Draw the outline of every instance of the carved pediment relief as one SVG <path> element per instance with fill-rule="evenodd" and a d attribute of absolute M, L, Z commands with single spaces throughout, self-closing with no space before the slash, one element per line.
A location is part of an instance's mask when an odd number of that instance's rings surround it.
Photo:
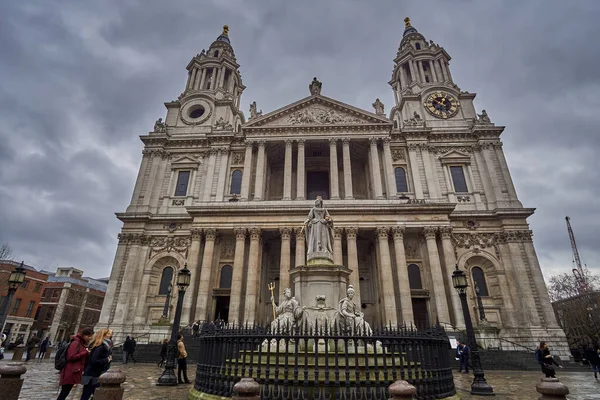
<path fill-rule="evenodd" d="M 391 121 L 384 117 L 321 96 L 317 97 L 312 96 L 308 98 L 252 120 L 246 127 L 269 127 L 292 126 L 316 126 L 339 125 L 373 125 L 371 124 L 392 125 Z"/>

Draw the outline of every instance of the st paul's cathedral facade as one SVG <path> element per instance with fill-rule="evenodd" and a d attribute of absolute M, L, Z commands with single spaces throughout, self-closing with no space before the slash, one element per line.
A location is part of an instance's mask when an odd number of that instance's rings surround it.
<path fill-rule="evenodd" d="M 535 209 L 523 207 L 518 198 L 500 141 L 504 127 L 495 125 L 485 111 L 475 113 L 474 94 L 462 90 L 454 83 L 449 66 L 450 56 L 442 47 L 428 40 L 406 20 L 406 26 L 394 62 L 390 84 L 396 103 L 387 114 L 378 98 L 369 112 L 325 96 L 327 86 L 316 79 L 307 80 L 309 96 L 264 115 L 253 102 L 247 119 L 241 109 L 240 98 L 245 88 L 227 29 L 206 50 L 192 58 L 187 67 L 187 85 L 178 100 L 165 103 L 166 117 L 157 121 L 152 132 L 142 136 L 143 156 L 130 205 L 117 216 L 123 223 L 99 326 L 110 326 L 117 335 L 149 336 L 164 312 L 169 286 L 186 263 L 193 276 L 184 298 L 182 326 L 197 320 L 222 320 L 232 323 L 268 323 L 273 316 L 268 284 L 275 281 L 276 295 L 291 285 L 290 275 L 296 266 L 305 265 L 305 238 L 301 226 L 316 197 L 321 195 L 334 221 L 333 254 L 335 263 L 350 268 L 349 283 L 358 289 L 355 298 L 370 325 L 439 323 L 449 330 L 465 328 L 459 297 L 452 285 L 451 276 L 456 267 L 467 271 L 470 283 L 468 301 L 481 340 L 489 346 L 511 348 L 511 342 L 534 347 L 536 341 L 545 340 L 566 351 L 566 340 L 555 319 L 527 221 Z M 168 307 L 171 320 L 176 300 L 174 295 Z M 485 319 L 478 318 L 480 309 L 485 312 Z M 482 300 L 478 303 L 475 286 Z"/>

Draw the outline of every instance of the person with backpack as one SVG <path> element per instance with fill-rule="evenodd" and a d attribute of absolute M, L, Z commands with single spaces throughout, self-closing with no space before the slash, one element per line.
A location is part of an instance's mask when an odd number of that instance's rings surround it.
<path fill-rule="evenodd" d="M 101 329 L 94 337 L 90 350 L 90 354 L 89 361 L 86 366 L 83 374 L 82 383 L 84 385 L 83 390 L 80 400 L 88 400 L 94 393 L 96 388 L 100 386 L 98 382 L 99 376 L 108 369 L 111 361 L 112 361 L 111 348 L 111 342 L 110 337 L 113 332 L 109 329 Z"/>
<path fill-rule="evenodd" d="M 123 364 L 127 364 L 128 362 L 129 357 L 133 350 L 132 349 L 132 341 L 130 337 L 131 336 L 127 336 L 125 341 L 123 344 Z"/>
<path fill-rule="evenodd" d="M 164 364 L 167 356 L 168 346 L 168 339 L 164 339 L 162 344 L 161 346 L 160 355 L 161 359 L 158 363 L 158 367 L 161 368 Z"/>
<path fill-rule="evenodd" d="M 600 372 L 600 348 L 597 347 L 595 350 L 592 346 L 593 345 L 588 345 L 588 346 L 585 351 L 585 357 L 588 361 L 594 373 L 594 377 L 598 380 L 598 372 Z"/>
<path fill-rule="evenodd" d="M 55 359 L 55 367 L 60 370 L 60 379 L 59 383 L 61 390 L 56 400 L 66 400 L 73 387 L 81 382 L 84 369 L 87 360 L 89 356 L 89 350 L 87 347 L 88 342 L 92 339 L 94 332 L 91 328 L 86 328 L 79 333 L 71 337 L 69 345 L 58 350 Z"/>
<path fill-rule="evenodd" d="M 541 341 L 539 347 L 535 353 L 535 358 L 537 362 L 541 365 L 541 371 L 545 374 L 547 378 L 556 378 L 555 373 L 554 364 L 560 368 L 564 368 L 556 362 L 551 355 L 548 347 L 545 341 Z"/>

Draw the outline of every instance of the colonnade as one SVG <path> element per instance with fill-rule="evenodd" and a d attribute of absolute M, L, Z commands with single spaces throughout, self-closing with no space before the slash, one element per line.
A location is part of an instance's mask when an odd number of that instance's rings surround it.
<path fill-rule="evenodd" d="M 375 230 L 378 250 L 379 295 L 382 305 L 382 321 L 393 324 L 402 323 L 410 324 L 414 322 L 411 293 L 404 244 L 405 226 L 377 226 L 360 230 Z M 260 271 L 262 263 L 262 242 L 263 230 L 259 227 L 239 227 L 234 229 L 235 243 L 233 271 L 229 309 L 229 323 L 252 323 L 256 321 L 260 286 Z M 451 227 L 422 227 L 420 233 L 425 237 L 429 263 L 429 269 L 431 286 L 429 290 L 431 294 L 432 310 L 441 323 L 450 323 L 458 327 L 464 327 L 461 308 L 456 296 L 451 295 L 443 277 L 450 278 L 456 261 L 453 245 L 451 241 Z M 215 267 L 215 242 L 218 232 L 214 229 L 205 229 L 204 250 L 200 266 L 191 264 L 190 269 L 201 273 L 194 273 L 192 288 L 198 287 L 197 294 L 192 290 L 184 303 L 183 321 L 209 319 L 211 293 Z M 295 239 L 295 266 L 305 265 L 305 238 L 301 228 L 282 227 L 278 229 L 281 236 L 280 269 L 280 290 L 291 285 L 289 272 L 292 267 L 291 241 Z M 346 239 L 347 257 L 347 267 L 352 271 L 348 283 L 360 289 L 359 264 L 357 241 L 358 228 L 353 226 L 339 226 L 334 229 L 333 258 L 338 265 L 343 263 L 343 240 Z M 358 289 L 354 301 L 361 305 L 361 293 Z M 444 254 L 439 255 L 437 241 L 439 236 Z M 249 252 L 245 249 L 249 238 Z M 449 305 L 447 298 L 453 299 Z M 192 310 L 193 302 L 197 306 Z M 393 252 L 389 251 L 392 244 Z"/>
<path fill-rule="evenodd" d="M 351 139 L 347 137 L 334 137 L 328 139 L 330 152 L 329 169 L 330 199 L 354 199 L 350 140 L 366 140 L 366 138 L 360 139 Z M 388 198 L 396 198 L 397 193 L 393 167 L 392 153 L 390 147 L 390 139 L 386 137 L 369 137 L 369 163 L 374 199 L 384 199 L 384 183 Z M 306 200 L 306 165 L 306 139 L 285 139 L 283 195 L 281 200 Z M 264 200 L 266 169 L 266 150 L 267 140 L 247 140 L 246 146 L 240 198 L 244 200 Z M 292 192 L 292 172 L 293 168 L 292 157 L 294 145 L 297 149 L 296 182 L 296 192 L 294 198 Z M 341 141 L 342 151 L 342 161 L 344 193 L 340 193 L 340 183 L 338 165 L 338 145 Z M 256 168 L 252 172 L 254 149 L 256 147 Z M 252 177 L 254 175 L 254 197 L 250 198 Z M 381 161 L 378 146 L 381 141 L 383 151 Z M 381 162 L 383 162 L 384 177 L 381 173 Z"/>

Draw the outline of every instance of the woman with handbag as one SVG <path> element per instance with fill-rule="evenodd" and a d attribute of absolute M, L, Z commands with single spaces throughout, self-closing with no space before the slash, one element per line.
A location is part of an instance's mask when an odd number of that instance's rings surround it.
<path fill-rule="evenodd" d="M 111 349 L 112 344 L 110 338 L 113 332 L 109 329 L 102 329 L 95 334 L 90 350 L 90 358 L 83 374 L 82 383 L 84 385 L 82 394 L 80 400 L 88 400 L 99 386 L 98 379 L 108 368 L 112 360 Z"/>

